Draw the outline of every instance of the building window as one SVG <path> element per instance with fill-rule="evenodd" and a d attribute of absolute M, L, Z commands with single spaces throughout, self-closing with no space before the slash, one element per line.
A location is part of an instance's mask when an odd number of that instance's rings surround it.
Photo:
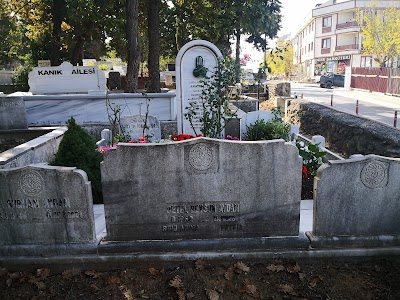
<path fill-rule="evenodd" d="M 313 51 L 313 42 L 311 42 L 311 51 Z"/>
<path fill-rule="evenodd" d="M 330 49 L 331 47 L 331 38 L 325 38 L 327 39 L 322 39 L 322 49 Z"/>
<path fill-rule="evenodd" d="M 332 25 L 332 17 L 331 16 L 323 18 L 323 27 L 331 27 Z"/>
<path fill-rule="evenodd" d="M 372 57 L 370 56 L 362 56 L 361 59 L 361 67 L 366 68 L 372 67 Z"/>

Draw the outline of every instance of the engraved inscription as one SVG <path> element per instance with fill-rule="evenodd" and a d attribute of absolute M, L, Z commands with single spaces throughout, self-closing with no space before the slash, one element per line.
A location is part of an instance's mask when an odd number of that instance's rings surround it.
<path fill-rule="evenodd" d="M 238 231 L 242 230 L 242 226 L 240 223 L 240 206 L 239 202 L 227 202 L 186 203 L 171 203 L 167 205 L 166 210 L 170 224 L 162 225 L 162 232 L 182 232 L 207 230 L 208 226 L 212 226 L 215 228 L 219 228 L 220 231 Z"/>
<path fill-rule="evenodd" d="M 370 188 L 379 188 L 383 187 L 387 184 L 388 180 L 388 165 L 383 162 L 379 161 L 371 161 L 363 167 L 363 168 L 360 175 L 362 183 L 367 187 Z"/>
<path fill-rule="evenodd" d="M 44 181 L 43 178 L 40 174 L 40 173 L 34 170 L 30 170 L 30 171 L 25 173 L 20 176 L 19 181 L 19 186 L 21 190 L 25 195 L 30 196 L 35 196 L 39 194 L 40 194 L 43 189 L 44 185 Z"/>
<path fill-rule="evenodd" d="M 197 129 L 197 128 L 201 128 L 202 124 L 201 119 L 203 115 L 202 98 L 201 100 L 202 92 L 202 88 L 201 90 L 202 84 L 197 80 L 193 80 L 195 81 L 188 81 L 187 84 L 187 94 L 185 97 L 187 100 L 187 107 L 193 106 L 194 110 L 196 111 L 196 115 L 194 115 L 192 122 L 193 126 Z"/>
<path fill-rule="evenodd" d="M 0 107 L 22 107 L 24 103 L 22 102 L 24 101 L 16 101 L 18 102 L 12 101 L 13 102 L 5 101 L 0 101 Z"/>
<path fill-rule="evenodd" d="M 84 214 L 79 210 L 74 210 L 71 206 L 71 202 L 69 198 L 49 198 L 47 199 L 7 199 L 4 203 L 0 203 L 0 221 L 15 220 L 24 220 L 34 222 L 46 221 L 50 219 L 84 219 Z"/>
<path fill-rule="evenodd" d="M 189 152 L 189 163 L 193 168 L 197 170 L 204 171 L 208 169 L 212 166 L 214 159 L 213 152 L 212 150 L 207 144 L 203 143 L 198 143 L 191 148 Z"/>

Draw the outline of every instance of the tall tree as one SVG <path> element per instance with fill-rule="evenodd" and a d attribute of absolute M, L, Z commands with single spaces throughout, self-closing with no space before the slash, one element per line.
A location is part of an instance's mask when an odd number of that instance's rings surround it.
<path fill-rule="evenodd" d="M 293 47 L 290 40 L 278 40 L 276 48 L 273 49 L 267 53 L 266 58 L 266 65 L 262 64 L 262 67 L 266 69 L 269 73 L 273 74 L 289 76 L 294 69 L 293 56 Z"/>
<path fill-rule="evenodd" d="M 148 61 L 149 79 L 149 83 L 148 92 L 161 92 L 160 85 L 160 21 L 160 15 L 159 17 L 160 9 L 160 0 L 154 0 L 149 2 L 147 21 L 148 25 Z"/>
<path fill-rule="evenodd" d="M 126 6 L 127 34 L 127 73 L 126 77 L 127 83 L 127 87 L 126 92 L 133 93 L 137 91 L 138 83 L 138 78 L 140 63 L 139 33 L 138 19 L 139 15 L 139 0 L 126 0 Z"/>
<path fill-rule="evenodd" d="M 15 16 L 11 14 L 12 12 L 7 4 L 7 0 L 0 0 L 0 61 L 0 65 L 9 65 L 11 68 L 11 62 L 16 59 L 25 54 L 26 54 L 26 43 L 22 42 L 26 39 L 24 34 L 25 32 L 21 24 Z"/>
<path fill-rule="evenodd" d="M 64 22 L 66 9 L 65 4 L 65 0 L 52 0 L 51 14 L 52 18 L 52 39 L 50 56 L 51 66 L 58 66 L 60 63 L 61 39 L 62 31 L 62 22 Z"/>
<path fill-rule="evenodd" d="M 234 26 L 236 42 L 235 60 L 238 65 L 240 61 L 240 43 L 242 35 L 249 35 L 247 42 L 251 43 L 258 49 L 265 51 L 268 44 L 267 37 L 271 39 L 275 37 L 280 28 L 281 16 L 280 14 L 281 4 L 280 0 L 250 0 L 242 1 L 238 0 L 234 5 L 234 7 L 237 17 L 234 22 Z"/>
<path fill-rule="evenodd" d="M 373 2 L 371 6 L 358 11 L 358 16 L 359 24 L 361 24 L 361 34 L 364 39 L 363 46 L 366 54 L 375 55 L 375 60 L 381 67 L 385 67 L 389 63 L 393 63 L 394 59 L 395 58 L 400 56 L 400 11 L 399 7 L 393 7 L 385 9 L 379 8 L 377 2 Z"/>

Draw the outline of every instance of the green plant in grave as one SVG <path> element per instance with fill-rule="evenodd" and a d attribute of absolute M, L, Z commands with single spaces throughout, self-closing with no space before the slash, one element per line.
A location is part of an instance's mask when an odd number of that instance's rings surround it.
<path fill-rule="evenodd" d="M 217 65 L 211 75 L 200 82 L 202 91 L 201 96 L 202 115 L 199 120 L 203 124 L 200 130 L 203 136 L 214 138 L 222 138 L 222 133 L 224 129 L 226 119 L 235 116 L 235 112 L 232 112 L 229 108 L 229 86 L 232 86 L 235 82 L 236 65 L 229 57 L 224 59 L 218 59 Z M 185 114 L 185 118 L 189 121 L 193 130 L 195 131 L 193 124 L 194 117 L 196 114 L 196 108 L 194 104 L 192 104 L 188 107 L 186 107 L 187 111 Z"/>
<path fill-rule="evenodd" d="M 106 104 L 107 115 L 111 125 L 112 139 L 112 144 L 120 142 L 127 142 L 130 140 L 130 136 L 126 133 L 125 129 L 121 124 L 121 116 L 127 105 L 123 106 L 121 104 L 117 103 L 111 102 L 107 93 Z"/>
<path fill-rule="evenodd" d="M 288 142 L 290 133 L 290 125 L 283 122 L 277 122 L 271 120 L 267 121 L 260 119 L 255 122 L 247 127 L 247 132 L 245 138 L 245 140 L 251 141 L 262 140 L 283 139 Z"/>
<path fill-rule="evenodd" d="M 317 170 L 323 163 L 322 159 L 326 154 L 326 152 L 322 151 L 320 151 L 319 146 L 319 144 L 314 144 L 307 142 L 299 141 L 295 141 L 296 146 L 299 150 L 299 154 L 302 158 L 303 160 L 303 164 L 306 168 L 306 171 L 310 174 L 314 176 L 316 175 L 317 171 Z"/>
<path fill-rule="evenodd" d="M 261 140 L 284 139 L 285 141 L 289 141 L 290 135 L 290 124 L 284 122 L 281 116 L 281 113 L 279 109 L 276 108 L 271 111 L 275 118 L 267 121 L 260 119 L 255 122 L 247 127 L 247 132 L 245 138 L 246 140 L 251 141 Z"/>

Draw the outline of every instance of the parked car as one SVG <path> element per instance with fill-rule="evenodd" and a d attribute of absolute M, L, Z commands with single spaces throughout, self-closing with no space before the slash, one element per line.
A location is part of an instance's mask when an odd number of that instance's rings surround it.
<path fill-rule="evenodd" d="M 344 78 L 346 78 L 342 75 L 340 75 L 329 73 L 329 74 L 321 76 L 320 79 L 320 87 L 329 89 L 333 86 L 344 87 Z"/>

